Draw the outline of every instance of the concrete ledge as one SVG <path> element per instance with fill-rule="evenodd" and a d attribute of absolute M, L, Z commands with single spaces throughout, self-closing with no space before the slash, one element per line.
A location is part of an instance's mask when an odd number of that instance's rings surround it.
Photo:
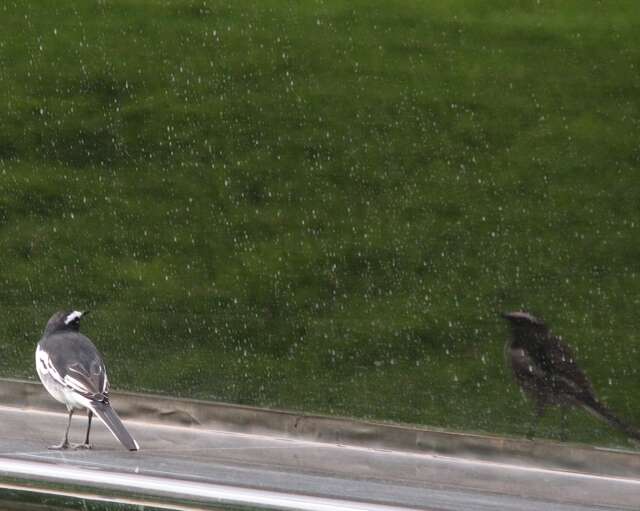
<path fill-rule="evenodd" d="M 424 428 L 307 414 L 205 401 L 126 392 L 112 392 L 112 401 L 119 414 L 125 419 L 167 425 L 281 437 L 367 448 L 446 456 L 570 471 L 597 475 L 621 477 L 636 477 L 640 472 L 640 452 L 609 449 L 575 444 L 451 432 Z M 14 379 L 0 379 L 0 405 L 15 408 L 33 409 L 64 413 L 62 406 L 52 399 L 39 383 Z"/>

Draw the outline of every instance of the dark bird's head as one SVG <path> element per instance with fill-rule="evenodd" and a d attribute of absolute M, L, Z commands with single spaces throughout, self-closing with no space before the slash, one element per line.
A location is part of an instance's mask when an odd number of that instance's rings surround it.
<path fill-rule="evenodd" d="M 45 336 L 60 331 L 79 331 L 80 323 L 81 318 L 89 313 L 89 311 L 80 311 L 75 310 L 71 311 L 59 311 L 52 315 L 45 328 Z"/>
<path fill-rule="evenodd" d="M 546 335 L 548 332 L 548 326 L 540 319 L 525 311 L 512 311 L 514 312 L 502 313 L 501 316 L 508 321 L 511 327 L 514 337 Z"/>

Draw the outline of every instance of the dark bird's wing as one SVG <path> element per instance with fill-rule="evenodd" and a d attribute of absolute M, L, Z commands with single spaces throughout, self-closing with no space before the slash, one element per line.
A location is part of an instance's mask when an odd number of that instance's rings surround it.
<path fill-rule="evenodd" d="M 591 384 L 585 374 L 581 369 L 576 362 L 575 357 L 571 349 L 557 337 L 553 336 L 549 336 L 544 343 L 544 351 L 543 364 L 551 379 L 555 394 L 573 398 L 580 402 L 584 402 L 596 400 L 595 393 Z"/>
<path fill-rule="evenodd" d="M 528 393 L 532 394 L 542 402 L 546 401 L 546 397 L 552 391 L 551 386 L 551 381 L 547 370 L 541 361 L 539 356 L 532 352 L 521 347 L 510 347 L 507 353 L 515 377 L 520 386 Z"/>

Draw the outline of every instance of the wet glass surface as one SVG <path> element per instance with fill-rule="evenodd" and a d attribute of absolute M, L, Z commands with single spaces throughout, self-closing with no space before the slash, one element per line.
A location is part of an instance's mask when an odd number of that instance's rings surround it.
<path fill-rule="evenodd" d="M 630 1 L 613 5 L 485 3 L 472 7 L 456 0 L 434 4 L 335 1 L 296 5 L 268 1 L 239 6 L 223 2 L 180 1 L 153 5 L 138 1 L 87 4 L 65 1 L 53 5 L 7 1 L 1 8 L 0 145 L 0 375 L 36 378 L 32 356 L 47 319 L 58 308 L 92 309 L 81 327 L 103 353 L 114 388 L 481 432 L 523 436 L 531 432 L 536 407 L 520 391 L 503 356 L 510 328 L 498 313 L 526 308 L 545 320 L 572 347 L 597 396 L 628 423 L 640 426 L 640 393 L 636 392 L 640 295 L 638 141 L 638 12 Z M 563 412 L 551 406 L 533 433 L 538 437 L 629 447 L 627 436 L 578 407 Z"/>

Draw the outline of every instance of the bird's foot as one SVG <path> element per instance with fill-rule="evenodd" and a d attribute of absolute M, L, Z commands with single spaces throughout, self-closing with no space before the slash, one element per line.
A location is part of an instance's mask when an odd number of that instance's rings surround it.
<path fill-rule="evenodd" d="M 71 444 L 71 448 L 74 449 L 91 449 L 94 447 L 90 444 L 84 443 L 80 444 Z"/>
<path fill-rule="evenodd" d="M 69 448 L 70 446 L 69 442 L 65 441 L 59 444 L 49 446 L 48 449 L 53 450 L 64 450 Z"/>
<path fill-rule="evenodd" d="M 74 449 L 92 449 L 92 444 L 88 443 L 71 443 L 70 446 Z"/>

